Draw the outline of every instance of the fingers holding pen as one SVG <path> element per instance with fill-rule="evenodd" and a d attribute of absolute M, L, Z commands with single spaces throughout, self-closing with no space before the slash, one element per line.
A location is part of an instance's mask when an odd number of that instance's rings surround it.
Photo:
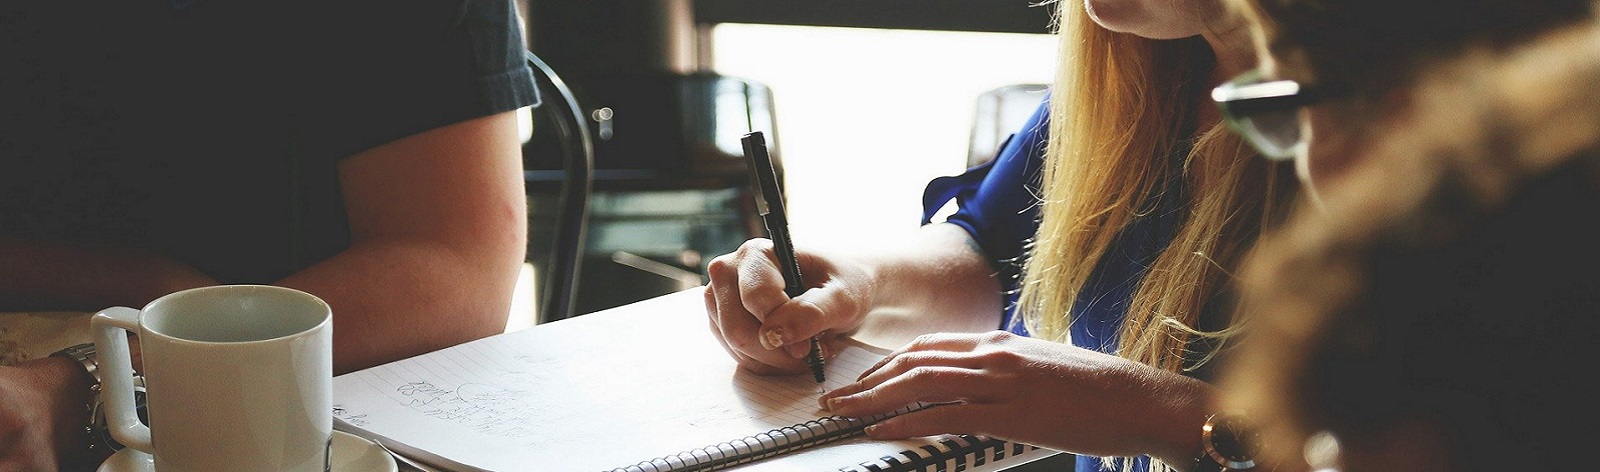
<path fill-rule="evenodd" d="M 718 303 L 716 299 L 715 291 L 708 288 L 704 293 L 704 298 L 708 315 L 708 325 L 718 343 L 743 369 L 759 375 L 773 375 L 787 372 L 783 369 L 772 366 L 745 354 L 734 348 L 729 342 L 727 336 L 723 334 L 721 324 L 718 317 L 716 316 Z"/>
<path fill-rule="evenodd" d="M 849 333 L 859 326 L 870 307 L 875 282 L 869 270 L 848 259 L 835 259 L 812 252 L 797 252 L 796 259 L 802 270 L 808 291 L 792 298 L 787 295 L 783 276 L 771 240 L 757 238 L 747 241 L 736 251 L 713 259 L 708 266 L 707 309 L 714 332 L 727 350 L 743 365 L 758 363 L 789 373 L 799 373 L 807 370 L 804 360 L 810 350 L 809 338 L 818 337 L 825 357 L 837 351 L 834 341 L 840 333 Z"/>
<path fill-rule="evenodd" d="M 763 346 L 769 349 L 781 349 L 793 358 L 803 358 L 809 351 L 809 338 L 819 336 L 825 341 L 834 337 L 838 333 L 847 333 L 857 328 L 868 307 L 859 290 L 849 285 L 830 281 L 820 286 L 812 288 L 766 314 L 760 328 L 759 337 Z"/>
<path fill-rule="evenodd" d="M 862 271 L 840 270 L 839 266 L 814 253 L 802 252 L 796 258 L 807 275 L 806 291 L 777 307 L 763 317 L 760 334 L 763 346 L 772 349 L 782 348 L 793 357 L 802 358 L 808 351 L 808 338 L 820 336 L 826 341 L 838 333 L 848 333 L 859 327 L 872 303 L 873 279 Z"/>
<path fill-rule="evenodd" d="M 779 266 L 772 241 L 764 238 L 746 240 L 727 262 L 731 265 L 732 278 L 730 286 L 737 288 L 739 300 L 745 312 L 759 321 L 764 321 L 767 315 L 790 300 L 790 296 L 785 292 L 786 284 Z"/>
<path fill-rule="evenodd" d="M 797 373 L 805 371 L 805 364 L 801 361 L 789 358 L 781 352 L 774 352 L 761 346 L 757 338 L 760 322 L 756 315 L 747 310 L 740 273 L 737 253 L 717 257 L 708 265 L 708 274 L 711 280 L 707 287 L 706 303 L 709 320 L 714 336 L 742 367 L 751 372 L 760 374 Z M 781 286 L 773 289 L 782 297 Z"/>

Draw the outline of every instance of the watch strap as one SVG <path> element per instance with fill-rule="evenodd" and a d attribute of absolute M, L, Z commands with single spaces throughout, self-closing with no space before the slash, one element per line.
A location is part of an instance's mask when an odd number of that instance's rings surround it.
<path fill-rule="evenodd" d="M 83 343 L 64 348 L 51 354 L 54 357 L 62 357 L 74 360 L 79 363 L 97 384 L 99 383 L 99 376 L 95 345 L 91 343 Z"/>
<path fill-rule="evenodd" d="M 95 344 L 83 343 L 64 348 L 51 354 L 54 357 L 64 357 L 78 362 L 93 381 L 90 387 L 90 398 L 84 409 L 87 419 L 83 428 L 88 457 L 98 459 L 107 457 L 122 447 L 109 439 L 104 422 L 104 415 L 99 397 L 102 383 L 99 375 Z"/>

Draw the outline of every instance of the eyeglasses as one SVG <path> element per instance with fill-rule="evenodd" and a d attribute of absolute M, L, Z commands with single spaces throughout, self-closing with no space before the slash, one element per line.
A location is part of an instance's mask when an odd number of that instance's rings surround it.
<path fill-rule="evenodd" d="M 1213 89 L 1211 95 L 1231 127 L 1268 159 L 1279 161 L 1292 159 L 1307 145 L 1301 131 L 1300 111 L 1306 106 L 1314 104 L 1331 96 L 1324 90 L 1305 86 L 1292 80 L 1265 80 L 1258 70 L 1245 73 Z"/>

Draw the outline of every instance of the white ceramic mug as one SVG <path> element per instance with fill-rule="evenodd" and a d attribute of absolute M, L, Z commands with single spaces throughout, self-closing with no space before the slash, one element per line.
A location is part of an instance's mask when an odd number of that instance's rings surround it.
<path fill-rule="evenodd" d="M 327 471 L 330 467 L 332 354 L 331 308 L 316 296 L 289 288 L 260 285 L 225 285 L 185 290 L 157 298 L 141 310 L 116 306 L 98 312 L 91 321 L 99 358 L 107 419 L 113 437 L 124 445 L 152 455 L 157 472 L 270 471 Z M 149 426 L 140 423 L 134 405 L 134 386 L 126 330 L 139 333 Z"/>

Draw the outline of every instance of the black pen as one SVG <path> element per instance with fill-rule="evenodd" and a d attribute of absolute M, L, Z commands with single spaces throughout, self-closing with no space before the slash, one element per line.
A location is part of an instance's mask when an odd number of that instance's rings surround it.
<path fill-rule="evenodd" d="M 763 132 L 757 131 L 745 134 L 741 140 L 753 182 L 758 190 L 755 195 L 756 210 L 766 227 L 773 244 L 785 285 L 785 293 L 791 298 L 798 297 L 805 289 L 789 231 L 783 197 L 772 160 L 769 155 Z M 823 369 L 824 365 L 818 337 L 814 335 L 810 340 L 809 352 L 806 359 L 815 380 L 820 383 L 825 380 Z"/>

